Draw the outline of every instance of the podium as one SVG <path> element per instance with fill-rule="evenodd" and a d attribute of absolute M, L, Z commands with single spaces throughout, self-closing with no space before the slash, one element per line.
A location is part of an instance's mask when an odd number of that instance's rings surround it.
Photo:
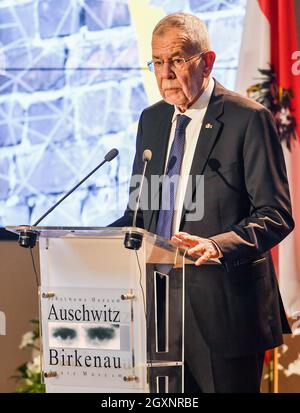
<path fill-rule="evenodd" d="M 185 257 L 185 251 L 177 247 L 169 241 L 142 229 L 129 227 L 119 228 L 19 227 L 6 228 L 17 233 L 24 228 L 35 232 L 38 238 L 40 261 L 40 318 L 42 345 L 42 370 L 47 392 L 87 392 L 110 393 L 119 392 L 182 393 L 184 388 L 184 323 L 185 265 L 194 263 Z M 131 250 L 124 247 L 124 236 L 131 231 L 142 237 L 142 244 L 139 250 Z"/>

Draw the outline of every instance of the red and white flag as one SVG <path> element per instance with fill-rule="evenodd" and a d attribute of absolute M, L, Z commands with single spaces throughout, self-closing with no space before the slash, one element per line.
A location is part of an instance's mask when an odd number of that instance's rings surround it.
<path fill-rule="evenodd" d="M 278 274 L 280 288 L 286 311 L 290 317 L 300 316 L 300 2 L 296 0 L 248 0 L 236 84 L 236 91 L 243 94 L 251 93 L 251 86 L 260 83 L 263 76 L 259 69 L 269 70 L 272 64 L 280 97 L 289 95 L 290 107 L 283 109 L 277 113 L 276 117 L 282 124 L 287 126 L 282 143 L 289 180 L 293 210 L 293 215 L 296 225 L 294 230 L 279 246 L 273 253 Z M 286 132 L 293 126 L 293 121 L 297 122 L 292 129 L 297 133 L 296 140 Z M 252 92 L 258 90 L 252 87 Z"/>

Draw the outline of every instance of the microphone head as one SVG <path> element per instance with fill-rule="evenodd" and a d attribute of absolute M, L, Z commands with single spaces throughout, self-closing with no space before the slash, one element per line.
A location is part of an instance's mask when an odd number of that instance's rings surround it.
<path fill-rule="evenodd" d="M 145 162 L 149 162 L 151 160 L 152 156 L 152 151 L 148 149 L 145 149 L 143 153 L 143 161 Z"/>
<path fill-rule="evenodd" d="M 119 153 L 119 151 L 115 148 L 111 149 L 104 157 L 105 161 L 109 162 L 115 158 Z"/>

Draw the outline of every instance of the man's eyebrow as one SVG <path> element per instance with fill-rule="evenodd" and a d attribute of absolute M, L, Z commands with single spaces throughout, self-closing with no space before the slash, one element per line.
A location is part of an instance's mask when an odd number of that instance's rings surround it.
<path fill-rule="evenodd" d="M 182 52 L 175 52 L 171 54 L 169 58 L 176 57 L 184 57 L 181 55 L 185 54 Z M 161 58 L 157 56 L 153 55 L 153 57 L 152 55 L 153 59 L 160 59 L 161 61 Z"/>

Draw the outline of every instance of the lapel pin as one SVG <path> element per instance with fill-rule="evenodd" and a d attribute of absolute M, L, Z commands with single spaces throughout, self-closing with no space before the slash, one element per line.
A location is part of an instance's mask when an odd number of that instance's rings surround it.
<path fill-rule="evenodd" d="M 213 125 L 209 123 L 208 122 L 205 126 L 206 129 L 212 129 L 213 127 Z"/>

